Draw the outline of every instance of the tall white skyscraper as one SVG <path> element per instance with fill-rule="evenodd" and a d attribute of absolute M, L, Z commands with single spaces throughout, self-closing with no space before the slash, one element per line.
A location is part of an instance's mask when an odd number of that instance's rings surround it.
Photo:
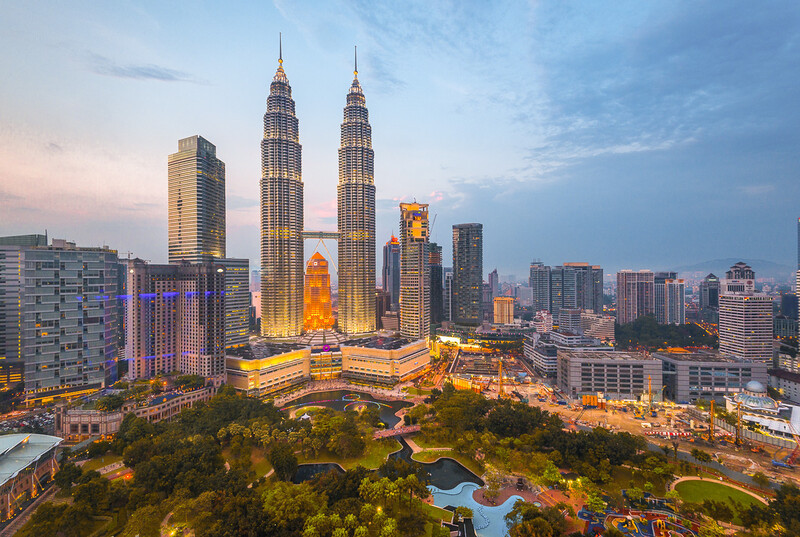
<path fill-rule="evenodd" d="M 281 51 L 278 68 L 271 84 L 264 121 L 264 137 L 261 143 L 262 160 L 261 195 L 261 332 L 263 336 L 271 338 L 295 337 L 301 334 L 303 329 L 304 288 L 303 191 L 301 154 L 302 150 L 299 140 L 299 125 L 288 79 L 284 71 Z"/>
<path fill-rule="evenodd" d="M 359 334 L 376 330 L 375 280 L 375 209 L 374 156 L 371 141 L 371 128 L 364 95 L 357 77 L 358 72 L 356 63 L 353 80 L 347 98 L 341 132 L 339 153 L 338 220 L 339 239 L 338 246 L 338 297 L 338 324 L 341 331 L 348 334 Z"/>
<path fill-rule="evenodd" d="M 764 294 L 754 292 L 755 273 L 751 268 L 743 263 L 737 263 L 726 274 L 721 286 L 722 293 L 719 298 L 719 353 L 737 360 L 752 360 L 770 362 L 773 357 L 773 313 L 772 298 Z"/>

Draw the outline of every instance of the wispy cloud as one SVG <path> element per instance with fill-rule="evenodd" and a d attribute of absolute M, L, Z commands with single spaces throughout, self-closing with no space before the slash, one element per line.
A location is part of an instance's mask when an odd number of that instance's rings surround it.
<path fill-rule="evenodd" d="M 232 194 L 228 194 L 226 197 L 226 208 L 230 210 L 249 209 L 247 208 L 255 207 L 259 205 L 259 201 L 257 199 L 249 198 Z"/>
<path fill-rule="evenodd" d="M 153 64 L 123 64 L 101 55 L 90 52 L 86 56 L 86 64 L 89 70 L 96 74 L 113 77 L 142 80 L 152 80 L 166 82 L 185 82 L 199 84 L 205 83 L 189 73 Z"/>
<path fill-rule="evenodd" d="M 775 186 L 771 184 L 761 184 L 759 185 L 747 185 L 738 187 L 738 190 L 744 194 L 750 196 L 766 194 L 775 191 Z"/>

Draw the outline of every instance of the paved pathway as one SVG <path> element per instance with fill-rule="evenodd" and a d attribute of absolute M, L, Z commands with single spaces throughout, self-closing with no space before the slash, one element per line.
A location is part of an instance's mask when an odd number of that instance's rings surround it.
<path fill-rule="evenodd" d="M 761 502 L 765 504 L 769 503 L 766 499 L 752 491 L 738 485 L 722 480 L 711 478 L 702 478 L 698 476 L 685 476 L 676 480 L 669 485 L 670 490 L 673 490 L 677 484 L 685 481 L 696 481 L 717 482 L 721 484 L 738 490 L 748 494 L 759 500 Z"/>
<path fill-rule="evenodd" d="M 412 450 L 412 453 L 418 453 L 424 451 L 451 451 L 451 448 L 445 447 L 427 448 L 423 448 L 414 442 L 412 438 L 408 437 L 403 437 L 409 446 Z"/>

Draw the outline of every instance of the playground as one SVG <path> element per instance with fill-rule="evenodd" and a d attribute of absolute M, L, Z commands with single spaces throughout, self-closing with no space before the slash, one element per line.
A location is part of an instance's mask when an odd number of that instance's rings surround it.
<path fill-rule="evenodd" d="M 585 535 L 601 535 L 609 528 L 615 528 L 627 536 L 636 537 L 697 537 L 697 532 L 678 523 L 675 518 L 660 513 L 650 512 L 629 511 L 621 513 L 612 512 L 598 513 L 582 509 L 577 514 L 578 518 L 586 522 Z"/>

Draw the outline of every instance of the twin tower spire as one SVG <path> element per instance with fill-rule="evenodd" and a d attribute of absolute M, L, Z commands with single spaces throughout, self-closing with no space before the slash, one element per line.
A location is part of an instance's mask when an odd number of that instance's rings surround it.
<path fill-rule="evenodd" d="M 287 76 L 283 68 L 282 45 L 279 41 L 279 64 L 271 85 L 264 117 L 264 135 L 261 143 L 262 173 L 260 182 L 261 198 L 261 334 L 269 338 L 293 338 L 303 333 L 304 253 L 303 184 L 298 122 Z M 350 335 L 371 332 L 376 329 L 375 300 L 375 210 L 374 155 L 371 143 L 371 128 L 363 92 L 357 77 L 357 48 L 354 60 L 354 79 L 347 96 L 339 150 L 339 179 L 337 188 L 338 230 L 339 331 Z"/>

